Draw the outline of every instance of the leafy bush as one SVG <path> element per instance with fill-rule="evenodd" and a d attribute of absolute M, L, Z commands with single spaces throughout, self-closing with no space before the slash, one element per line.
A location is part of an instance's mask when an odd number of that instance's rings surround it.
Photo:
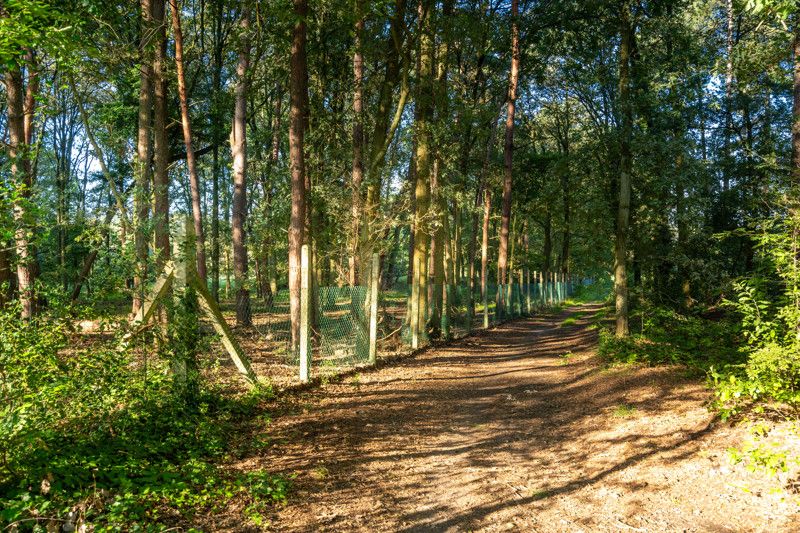
<path fill-rule="evenodd" d="M 727 366 L 720 370 L 712 369 L 710 375 L 715 387 L 716 405 L 725 418 L 739 411 L 741 407 L 754 401 L 764 400 L 787 406 L 796 414 L 800 409 L 800 345 L 783 346 L 773 343 L 753 351 L 745 364 Z"/>
<path fill-rule="evenodd" d="M 736 324 L 728 320 L 712 320 L 692 315 L 685 315 L 669 309 L 658 307 L 641 308 L 631 315 L 632 329 L 639 325 L 639 331 L 625 338 L 618 338 L 611 332 L 605 329 L 600 332 L 599 354 L 609 362 L 628 363 L 638 363 L 650 365 L 665 364 L 681 364 L 700 371 L 704 371 L 714 365 L 737 363 L 742 360 L 742 354 L 737 345 L 738 329 Z"/>
<path fill-rule="evenodd" d="M 136 524 L 157 523 L 182 515 L 225 505 L 231 498 L 244 499 L 254 521 L 265 503 L 285 500 L 289 481 L 263 472 L 236 475 L 227 473 L 217 465 L 231 451 L 229 441 L 241 416 L 251 414 L 258 405 L 258 395 L 229 400 L 207 386 L 198 386 L 188 398 L 183 387 L 175 387 L 169 368 L 176 358 L 189 355 L 173 342 L 170 357 L 153 357 L 146 361 L 130 350 L 119 350 L 115 344 L 95 345 L 89 350 L 71 346 L 70 320 L 54 313 L 28 322 L 20 321 L 14 308 L 0 311 L 0 526 L 24 520 L 28 527 L 54 519 L 91 522 L 96 530 L 130 528 Z M 178 331 L 186 331 L 185 324 L 177 323 Z"/>
<path fill-rule="evenodd" d="M 749 348 L 749 355 L 745 364 L 721 366 L 709 373 L 716 389 L 716 404 L 725 416 L 730 416 L 745 406 L 755 402 L 767 402 L 774 410 L 783 411 L 787 406 L 795 417 L 800 409 L 800 340 L 797 335 L 800 330 L 800 267 L 797 261 L 798 235 L 800 220 L 795 213 L 788 216 L 780 215 L 760 223 L 757 231 L 752 234 L 757 250 L 758 269 L 756 273 L 735 283 L 736 297 L 725 303 L 740 316 L 744 336 Z"/>

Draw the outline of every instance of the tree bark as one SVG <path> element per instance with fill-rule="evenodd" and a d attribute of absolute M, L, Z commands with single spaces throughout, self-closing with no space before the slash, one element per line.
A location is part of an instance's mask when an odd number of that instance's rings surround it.
<path fill-rule="evenodd" d="M 726 64 L 725 87 L 725 105 L 724 144 L 723 146 L 725 161 L 723 168 L 723 190 L 728 191 L 730 187 L 731 161 L 731 138 L 733 127 L 732 113 L 733 111 L 733 80 L 734 76 L 733 63 L 734 29 L 734 13 L 733 0 L 726 0 Z"/>
<path fill-rule="evenodd" d="M 241 326 L 251 326 L 251 318 L 249 289 L 247 285 L 248 261 L 245 239 L 245 225 L 247 214 L 247 147 L 246 132 L 249 58 L 250 54 L 250 29 L 249 12 L 244 1 L 240 23 L 240 45 L 235 93 L 235 108 L 230 142 L 233 162 L 232 238 L 234 278 L 236 286 L 236 323 Z"/>
<path fill-rule="evenodd" d="M 431 124 L 433 117 L 433 62 L 434 42 L 431 30 L 431 23 L 433 4 L 432 0 L 420 0 L 418 7 L 418 17 L 419 33 L 418 78 L 416 101 L 416 136 L 417 142 L 416 155 L 414 228 L 415 228 L 413 261 L 414 269 L 411 304 L 411 317 L 412 337 L 424 340 L 427 336 L 427 305 L 430 232 L 428 214 L 430 203 L 431 155 Z"/>
<path fill-rule="evenodd" d="M 184 141 L 187 155 L 186 160 L 189 177 L 192 207 L 192 214 L 197 243 L 197 269 L 200 279 L 206 284 L 207 274 L 205 247 L 205 237 L 202 220 L 199 177 L 197 172 L 196 155 L 192 148 L 192 137 L 183 56 L 183 40 L 177 0 L 170 0 L 171 13 L 175 44 L 175 58 L 181 114 L 181 118 Z"/>
<path fill-rule="evenodd" d="M 800 14 L 798 14 L 798 19 L 795 23 L 793 41 L 793 96 L 791 140 L 792 144 L 791 157 L 791 186 L 793 189 L 793 200 L 798 202 L 798 190 L 800 190 Z"/>
<path fill-rule="evenodd" d="M 220 258 L 220 181 L 221 167 L 219 159 L 219 147 L 221 143 L 221 124 L 223 120 L 220 111 L 221 106 L 223 55 L 224 41 L 222 24 L 223 20 L 223 2 L 216 2 L 215 20 L 213 38 L 213 62 L 212 83 L 213 89 L 212 120 L 212 135 L 214 143 L 212 155 L 212 202 L 210 218 L 211 232 L 210 254 L 211 258 L 211 293 L 216 301 L 219 302 Z"/>
<path fill-rule="evenodd" d="M 142 22 L 139 45 L 140 61 L 140 78 L 137 143 L 135 174 L 136 185 L 134 197 L 135 211 L 134 232 L 136 263 L 134 277 L 132 315 L 136 314 L 144 303 L 144 286 L 147 274 L 148 246 L 149 200 L 152 171 L 150 165 L 152 153 L 151 134 L 151 119 L 153 96 L 153 48 L 150 41 L 153 35 L 153 6 L 151 0 L 140 0 Z"/>
<path fill-rule="evenodd" d="M 308 112 L 308 86 L 306 44 L 306 19 L 308 12 L 307 0 L 293 0 L 294 12 L 297 19 L 293 29 L 290 64 L 290 108 L 289 147 L 291 182 L 291 208 L 289 234 L 289 279 L 291 334 L 293 346 L 298 346 L 300 322 L 300 293 L 301 277 L 300 260 L 301 248 L 305 240 L 306 200 L 305 173 L 306 175 L 304 137 L 306 120 Z"/>
<path fill-rule="evenodd" d="M 365 22 L 362 13 L 362 0 L 356 0 L 356 8 L 358 19 L 355 25 L 355 39 L 353 61 L 354 92 L 353 97 L 353 127 L 352 138 L 353 150 L 352 173 L 352 201 L 351 212 L 352 222 L 349 267 L 349 284 L 354 287 L 357 283 L 357 273 L 360 268 L 360 263 L 358 255 L 359 237 L 359 225 L 361 221 L 361 191 L 364 171 L 363 164 L 363 150 L 364 146 L 363 129 L 363 86 L 364 68 L 362 51 L 364 26 Z"/>
<path fill-rule="evenodd" d="M 624 0 L 621 14 L 621 42 L 619 50 L 619 99 L 621 111 L 619 193 L 618 200 L 615 247 L 614 254 L 614 281 L 616 301 L 616 336 L 621 337 L 629 335 L 629 299 L 627 277 L 628 238 L 630 217 L 632 159 L 633 109 L 631 94 L 630 63 L 635 30 L 631 18 L 631 8 L 629 0 Z"/>
<path fill-rule="evenodd" d="M 502 285 L 507 284 L 508 251 L 512 196 L 514 119 L 518 80 L 520 58 L 518 20 L 519 13 L 518 0 L 512 0 L 512 58 L 509 79 L 504 148 L 504 171 L 501 228 L 499 245 L 498 268 L 499 278 Z M 503 313 L 503 302 L 498 310 L 498 315 Z M 502 299 L 498 299 L 498 303 L 502 303 Z"/>
<path fill-rule="evenodd" d="M 169 226 L 169 181 L 168 166 L 170 157 L 166 125 L 168 113 L 167 94 L 167 83 L 165 74 L 167 45 L 165 13 L 165 0 L 153 0 L 154 23 L 157 29 L 156 54 L 154 64 L 154 166 L 153 185 L 154 189 L 153 202 L 153 225 L 155 236 L 155 246 L 157 253 L 156 262 L 159 272 L 171 257 Z"/>
<path fill-rule="evenodd" d="M 436 143 L 431 180 L 431 197 L 435 206 L 436 228 L 431 241 L 431 254 L 433 261 L 433 295 L 430 320 L 433 337 L 437 338 L 448 333 L 446 329 L 448 323 L 447 308 L 447 287 L 451 277 L 447 271 L 447 263 L 448 258 L 447 247 L 450 235 L 448 218 L 449 212 L 442 190 L 445 184 L 445 175 L 443 171 L 442 155 L 446 134 L 443 134 Z M 441 23 L 443 25 L 441 41 L 438 52 L 438 64 L 433 68 L 436 72 L 436 83 L 434 87 L 434 106 L 438 123 L 446 123 L 450 120 L 447 90 L 447 65 L 449 50 L 449 41 L 448 21 L 453 11 L 454 0 L 446 0 L 443 4 Z"/>
<path fill-rule="evenodd" d="M 29 213 L 28 204 L 33 183 L 33 179 L 29 154 L 29 145 L 26 141 L 31 137 L 25 114 L 25 101 L 22 72 L 19 66 L 15 65 L 6 71 L 4 79 L 6 89 L 8 142 L 7 149 L 8 158 L 11 162 L 11 174 L 13 187 L 18 190 L 19 194 L 13 205 L 13 217 L 15 224 L 14 238 L 17 263 L 17 285 L 21 307 L 21 318 L 29 321 L 36 311 L 34 287 L 35 277 L 34 260 L 29 235 Z"/>
<path fill-rule="evenodd" d="M 375 246 L 374 240 L 378 238 L 373 230 L 377 219 L 381 188 L 381 177 L 385 163 L 385 154 L 399 125 L 409 92 L 407 79 L 408 73 L 407 54 L 400 59 L 404 38 L 406 0 L 395 0 L 395 10 L 389 25 L 389 35 L 384 47 L 384 55 L 386 63 L 383 79 L 381 83 L 372 131 L 369 137 L 369 156 L 365 170 L 366 192 L 361 210 L 362 216 L 359 231 L 358 255 L 361 262 L 368 261 Z M 394 91 L 399 82 L 401 87 L 393 116 L 392 107 Z M 369 283 L 366 271 L 359 276 L 361 284 Z"/>

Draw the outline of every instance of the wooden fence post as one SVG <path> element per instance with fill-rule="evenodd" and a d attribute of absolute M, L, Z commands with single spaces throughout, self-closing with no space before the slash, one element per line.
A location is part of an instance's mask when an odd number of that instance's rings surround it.
<path fill-rule="evenodd" d="M 380 263 L 379 254 L 374 253 L 372 259 L 372 264 L 370 280 L 371 280 L 369 296 L 370 296 L 369 336 L 369 364 L 373 365 L 376 363 L 377 351 L 377 339 L 378 307 L 379 275 Z"/>
<path fill-rule="evenodd" d="M 311 296 L 310 285 L 309 246 L 306 244 L 301 247 L 301 299 L 299 345 L 299 358 L 300 378 L 301 382 L 308 382 L 310 378 L 311 355 L 310 338 L 310 300 Z"/>

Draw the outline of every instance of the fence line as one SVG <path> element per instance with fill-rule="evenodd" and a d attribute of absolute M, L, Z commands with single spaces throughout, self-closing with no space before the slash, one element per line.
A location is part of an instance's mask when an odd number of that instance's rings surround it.
<path fill-rule="evenodd" d="M 432 324 L 416 340 L 409 324 L 410 287 L 406 285 L 384 288 L 380 286 L 379 259 L 376 253 L 370 264 L 369 286 L 315 287 L 310 281 L 310 266 L 302 260 L 301 317 L 299 345 L 293 350 L 287 315 L 276 320 L 276 310 L 288 311 L 288 302 L 281 293 L 276 294 L 266 308 L 266 319 L 253 321 L 270 342 L 289 343 L 285 347 L 290 359 L 299 362 L 300 381 L 310 380 L 313 368 L 326 367 L 339 368 L 375 364 L 379 352 L 397 352 L 426 346 L 431 343 L 430 333 L 443 340 L 462 338 L 476 330 L 488 328 L 508 320 L 532 315 L 543 308 L 561 303 L 572 294 L 573 281 L 564 274 L 550 272 L 529 274 L 527 284 L 522 271 L 506 285 L 489 285 L 484 292 L 478 285 L 471 291 L 469 283 L 445 286 L 441 324 Z"/>

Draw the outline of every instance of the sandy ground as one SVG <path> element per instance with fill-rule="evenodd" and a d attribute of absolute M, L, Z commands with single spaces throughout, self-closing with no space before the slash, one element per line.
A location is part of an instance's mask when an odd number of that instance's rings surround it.
<path fill-rule="evenodd" d="M 725 449 L 742 441 L 745 428 L 721 422 L 707 409 L 709 394 L 704 384 L 677 368 L 605 368 L 594 354 L 597 338 L 589 320 L 597 305 L 569 309 L 557 316 L 522 319 L 374 371 L 366 371 L 316 389 L 281 397 L 272 423 L 257 426 L 251 438 L 275 443 L 231 465 L 239 470 L 264 469 L 294 477 L 289 503 L 273 511 L 267 530 L 282 531 L 800 531 L 797 494 L 771 494 L 777 480 L 730 465 Z M 213 516 L 199 517 L 197 526 L 209 531 L 258 531 L 232 508 Z M 573 325 L 561 325 L 577 311 L 587 312 Z"/>

